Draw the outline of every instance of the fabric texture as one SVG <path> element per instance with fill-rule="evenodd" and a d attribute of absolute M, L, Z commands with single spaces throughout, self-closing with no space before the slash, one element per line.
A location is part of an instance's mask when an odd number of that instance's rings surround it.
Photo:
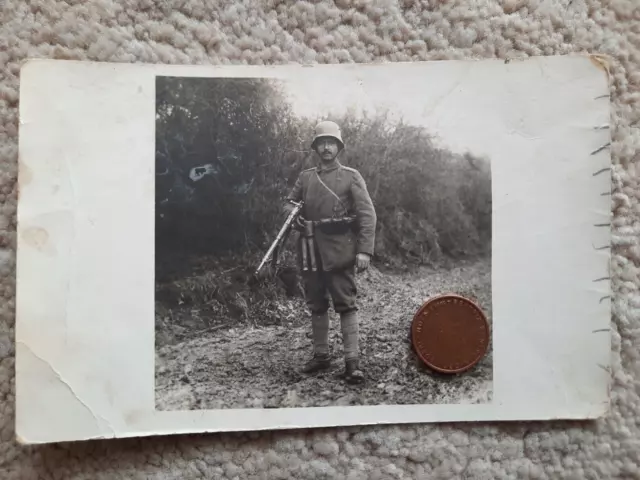
<path fill-rule="evenodd" d="M 356 310 L 352 310 L 352 311 L 341 313 L 340 316 L 341 329 L 343 342 L 343 355 L 345 360 L 357 360 L 359 357 L 359 339 L 358 337 L 359 333 L 358 314 Z"/>
<path fill-rule="evenodd" d="M 2 0 L 0 6 L 0 291 L 3 297 L 0 303 L 0 478 L 7 480 L 54 479 L 87 479 L 294 478 L 399 479 L 418 478 L 520 479 L 531 478 L 576 479 L 640 479 L 640 426 L 637 419 L 640 402 L 640 282 L 640 194 L 638 156 L 640 141 L 640 11 L 636 0 L 485 0 L 477 1 L 358 0 L 312 1 L 242 0 L 210 2 L 191 0 L 153 2 L 149 0 L 98 1 Z M 592 422 L 493 423 L 362 427 L 235 434 L 191 435 L 83 442 L 30 447 L 18 445 L 14 439 L 14 316 L 18 133 L 19 68 L 28 57 L 39 57 L 121 62 L 203 63 L 360 62 L 522 57 L 532 55 L 564 54 L 573 52 L 603 53 L 611 57 L 613 224 L 611 273 L 613 288 L 611 413 L 606 418 Z"/>
<path fill-rule="evenodd" d="M 311 315 L 312 335 L 314 354 L 318 356 L 327 356 L 329 353 L 329 329 L 330 325 L 328 312 L 326 311 L 323 313 L 315 313 Z"/>
<path fill-rule="evenodd" d="M 327 272 L 322 271 L 312 272 L 304 272 L 302 276 L 304 285 L 307 307 L 313 312 L 325 312 L 330 306 L 330 298 L 333 302 L 334 312 L 341 313 L 357 309 L 356 294 L 357 296 L 357 282 L 355 272 L 355 268 L 350 268 Z"/>
<path fill-rule="evenodd" d="M 301 172 L 286 199 L 295 202 L 305 201 L 301 214 L 307 220 L 316 222 L 331 219 L 355 216 L 356 220 L 355 224 L 347 224 L 337 225 L 321 224 L 314 228 L 314 236 L 323 269 L 328 271 L 344 268 L 354 264 L 357 253 L 373 255 L 377 217 L 374 206 L 363 177 L 356 169 L 344 166 L 338 160 L 335 164 L 327 167 L 307 169 Z M 350 228 L 356 224 L 358 228 Z"/>

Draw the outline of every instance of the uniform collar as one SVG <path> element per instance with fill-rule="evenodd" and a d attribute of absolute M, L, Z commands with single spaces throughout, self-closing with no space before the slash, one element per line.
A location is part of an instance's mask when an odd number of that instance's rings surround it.
<path fill-rule="evenodd" d="M 320 164 L 317 168 L 317 171 L 320 173 L 324 172 L 328 172 L 336 169 L 342 167 L 341 163 L 337 160 L 330 166 L 324 166 L 321 162 Z"/>

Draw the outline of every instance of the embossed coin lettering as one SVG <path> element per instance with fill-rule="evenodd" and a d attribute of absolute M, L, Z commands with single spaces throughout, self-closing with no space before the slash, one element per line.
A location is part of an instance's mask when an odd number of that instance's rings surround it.
<path fill-rule="evenodd" d="M 490 340 L 490 329 L 489 324 L 483 312 L 474 302 L 459 295 L 450 294 L 436 297 L 426 302 L 415 314 L 411 326 L 411 340 L 417 355 L 427 366 L 441 373 L 457 374 L 468 370 L 477 364 L 486 354 Z"/>

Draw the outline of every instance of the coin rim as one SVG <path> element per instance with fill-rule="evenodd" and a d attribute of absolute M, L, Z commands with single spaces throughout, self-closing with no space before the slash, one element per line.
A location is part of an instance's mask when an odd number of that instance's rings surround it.
<path fill-rule="evenodd" d="M 485 314 L 478 304 L 472 300 L 459 294 L 440 294 L 424 302 L 414 315 L 411 325 L 411 343 L 416 354 L 425 365 L 434 370 L 441 373 L 452 374 L 457 374 L 465 372 L 477 365 L 487 354 L 491 341 L 491 328 Z M 482 352 L 478 356 L 476 360 L 465 366 L 457 369 L 448 369 L 440 367 L 427 360 L 421 353 L 416 343 L 415 329 L 417 328 L 418 320 L 422 313 L 428 306 L 434 302 L 446 298 L 452 298 L 459 299 L 466 302 L 476 309 L 483 321 L 487 336 L 487 341 Z"/>

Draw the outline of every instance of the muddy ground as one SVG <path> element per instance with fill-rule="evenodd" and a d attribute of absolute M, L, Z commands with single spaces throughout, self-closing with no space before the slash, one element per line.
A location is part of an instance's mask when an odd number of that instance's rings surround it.
<path fill-rule="evenodd" d="M 397 274 L 384 273 L 373 267 L 358 277 L 360 312 L 360 339 L 362 366 L 366 376 L 366 384 L 359 386 L 346 385 L 339 377 L 343 370 L 339 317 L 332 312 L 330 338 L 333 351 L 333 367 L 330 371 L 308 376 L 299 373 L 299 369 L 312 352 L 310 317 L 299 298 L 284 298 L 278 305 L 280 323 L 261 327 L 259 322 L 227 328 L 223 325 L 205 330 L 184 340 L 158 346 L 156 354 L 156 403 L 159 410 L 299 407 L 345 405 L 476 403 L 490 400 L 492 391 L 492 348 L 476 368 L 457 376 L 440 375 L 423 367 L 411 350 L 408 335 L 412 316 L 424 301 L 432 296 L 443 293 L 458 293 L 473 299 L 483 308 L 491 323 L 491 271 L 489 259 L 481 259 L 446 270 L 422 269 L 416 272 Z"/>

